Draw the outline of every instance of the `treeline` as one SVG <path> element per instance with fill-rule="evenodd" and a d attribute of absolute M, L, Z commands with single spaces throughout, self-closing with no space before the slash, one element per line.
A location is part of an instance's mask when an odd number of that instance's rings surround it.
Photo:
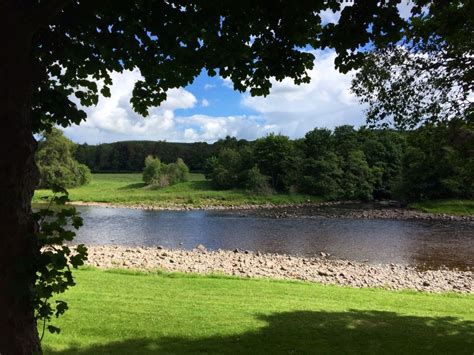
<path fill-rule="evenodd" d="M 215 146 L 210 144 L 201 142 L 195 143 L 176 143 L 161 141 L 124 141 L 122 142 L 110 143 L 95 145 L 81 144 L 77 146 L 75 154 L 76 159 L 81 163 L 86 164 L 94 172 L 142 172 L 144 167 L 145 158 L 149 155 L 159 157 L 162 162 L 166 164 L 174 163 L 178 158 L 182 158 L 190 169 L 194 171 L 202 171 L 208 158 L 215 154 Z"/>
<path fill-rule="evenodd" d="M 340 126 L 333 130 L 315 129 L 307 133 L 304 138 L 292 140 L 283 135 L 272 134 L 254 141 L 238 140 L 233 137 L 227 137 L 213 144 L 201 143 L 177 143 L 142 141 L 130 141 L 96 145 L 77 145 L 76 160 L 90 167 L 93 172 L 143 172 L 145 157 L 152 155 L 159 158 L 163 164 L 171 164 L 181 158 L 191 171 L 204 171 L 216 189 L 244 188 L 258 193 L 267 194 L 275 192 L 299 192 L 323 196 L 329 199 L 360 199 L 364 200 L 393 198 L 407 201 L 442 198 L 473 198 L 474 192 L 474 124 L 470 122 L 455 121 L 448 124 L 426 125 L 416 130 L 404 132 L 388 129 L 355 129 L 351 126 Z"/>
<path fill-rule="evenodd" d="M 316 129 L 307 133 L 303 139 L 291 140 L 287 136 L 273 134 L 252 142 L 238 141 L 234 138 L 227 138 L 218 142 L 216 155 L 207 160 L 206 173 L 217 189 L 242 188 L 250 189 L 257 193 L 286 192 L 300 192 L 322 196 L 331 199 L 353 199 L 364 200 L 394 198 L 407 201 L 412 200 L 443 198 L 471 198 L 474 194 L 474 134 L 473 125 L 460 122 L 452 122 L 451 124 L 429 125 L 414 131 L 402 132 L 387 129 L 377 130 L 363 128 L 356 130 L 350 126 L 339 126 L 332 131 L 327 129 Z"/>

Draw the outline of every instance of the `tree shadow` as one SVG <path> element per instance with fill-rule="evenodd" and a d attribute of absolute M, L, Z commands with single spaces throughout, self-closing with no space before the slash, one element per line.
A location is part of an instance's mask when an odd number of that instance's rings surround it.
<path fill-rule="evenodd" d="M 142 188 L 146 186 L 148 186 L 143 182 L 139 183 L 134 183 L 130 184 L 117 188 L 117 190 L 124 190 L 137 189 Z"/>
<path fill-rule="evenodd" d="M 245 354 L 313 354 L 317 353 L 330 354 L 448 354 L 472 354 L 474 350 L 474 322 L 461 320 L 453 317 L 422 317 L 401 315 L 391 312 L 350 310 L 346 312 L 302 311 L 279 313 L 257 316 L 268 324 L 258 330 L 246 333 L 195 339 L 180 337 L 170 337 L 131 339 L 79 349 L 72 347 L 65 351 L 56 352 L 52 351 L 46 352 L 52 354 L 180 354 L 184 353 Z"/>

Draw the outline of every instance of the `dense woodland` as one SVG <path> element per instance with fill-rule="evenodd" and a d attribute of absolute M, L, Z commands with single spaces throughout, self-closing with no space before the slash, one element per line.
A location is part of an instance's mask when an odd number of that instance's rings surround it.
<path fill-rule="evenodd" d="M 455 120 L 449 124 L 426 125 L 416 130 L 406 131 L 361 128 L 357 130 L 350 126 L 339 126 L 332 131 L 327 129 L 315 129 L 307 133 L 304 138 L 293 140 L 284 135 L 272 134 L 254 141 L 239 140 L 233 137 L 227 137 L 213 144 L 201 143 L 178 143 L 139 141 L 120 142 L 95 146 L 86 144 L 77 146 L 76 157 L 78 161 L 87 165 L 95 172 L 143 172 L 145 158 L 150 155 L 160 158 L 163 163 L 173 163 L 180 157 L 192 171 L 204 171 L 216 189 L 244 188 L 260 194 L 270 194 L 276 192 L 300 192 L 323 196 L 329 199 L 357 199 L 364 200 L 392 198 L 408 201 L 441 198 L 471 198 L 474 193 L 474 130 L 472 124 Z"/>
<path fill-rule="evenodd" d="M 120 142 L 95 145 L 82 144 L 77 146 L 76 155 L 76 159 L 80 162 L 89 166 L 92 172 L 142 172 L 144 167 L 145 158 L 150 155 L 159 157 L 162 162 L 167 164 L 176 162 L 177 158 L 182 158 L 190 169 L 194 171 L 201 171 L 205 165 L 206 159 L 217 153 L 216 152 L 214 145 L 200 142 L 196 143 L 172 143 L 164 141 L 124 141 Z"/>

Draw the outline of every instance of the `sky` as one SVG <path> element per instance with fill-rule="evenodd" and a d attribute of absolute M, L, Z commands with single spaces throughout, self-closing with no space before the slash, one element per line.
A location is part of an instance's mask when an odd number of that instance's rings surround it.
<path fill-rule="evenodd" d="M 171 142 L 190 142 L 203 141 L 211 143 L 228 135 L 250 140 L 272 133 L 279 133 L 294 138 L 302 137 L 307 132 L 317 127 L 333 128 L 337 126 L 347 124 L 357 127 L 365 123 L 364 107 L 350 90 L 350 85 L 354 72 L 341 74 L 334 67 L 335 52 L 331 51 L 314 51 L 315 58 L 314 69 L 308 72 L 312 82 L 296 86 L 291 79 L 286 79 L 281 82 L 273 81 L 269 96 L 263 97 L 253 97 L 248 94 L 235 91 L 230 81 L 217 76 L 212 78 L 203 73 L 188 87 L 169 90 L 167 100 L 158 107 L 150 108 L 150 115 L 145 118 L 135 113 L 131 108 L 130 101 L 134 84 L 142 76 L 138 70 L 112 73 L 113 84 L 110 98 L 101 97 L 97 106 L 81 108 L 87 113 L 88 119 L 79 125 L 74 125 L 65 129 L 65 135 L 77 143 L 95 144 L 129 140 L 165 140 Z M 328 12 L 322 15 L 325 22 L 335 22 L 338 18 L 337 14 Z M 401 14 L 407 16 L 409 7 L 405 5 L 400 8 Z"/>

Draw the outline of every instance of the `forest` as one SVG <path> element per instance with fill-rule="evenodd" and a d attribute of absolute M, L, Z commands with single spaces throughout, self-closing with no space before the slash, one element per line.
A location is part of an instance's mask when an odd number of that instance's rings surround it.
<path fill-rule="evenodd" d="M 327 199 L 365 200 L 380 199 L 396 199 L 404 201 L 451 198 L 471 198 L 474 193 L 474 129 L 471 123 L 464 121 L 453 121 L 449 123 L 429 124 L 415 130 L 405 131 L 390 129 L 355 128 L 347 125 L 337 127 L 333 130 L 317 128 L 309 132 L 302 138 L 293 140 L 283 134 L 271 134 L 253 141 L 227 137 L 212 144 L 202 143 L 178 143 L 139 141 L 120 142 L 96 145 L 78 145 L 75 154 L 78 161 L 90 167 L 93 172 L 142 172 L 146 156 L 155 156 L 165 163 L 173 163 L 180 157 L 192 171 L 205 172 L 207 178 L 211 180 L 215 189 L 243 188 L 258 194 L 271 194 L 277 192 L 298 192 L 321 196 Z"/>

